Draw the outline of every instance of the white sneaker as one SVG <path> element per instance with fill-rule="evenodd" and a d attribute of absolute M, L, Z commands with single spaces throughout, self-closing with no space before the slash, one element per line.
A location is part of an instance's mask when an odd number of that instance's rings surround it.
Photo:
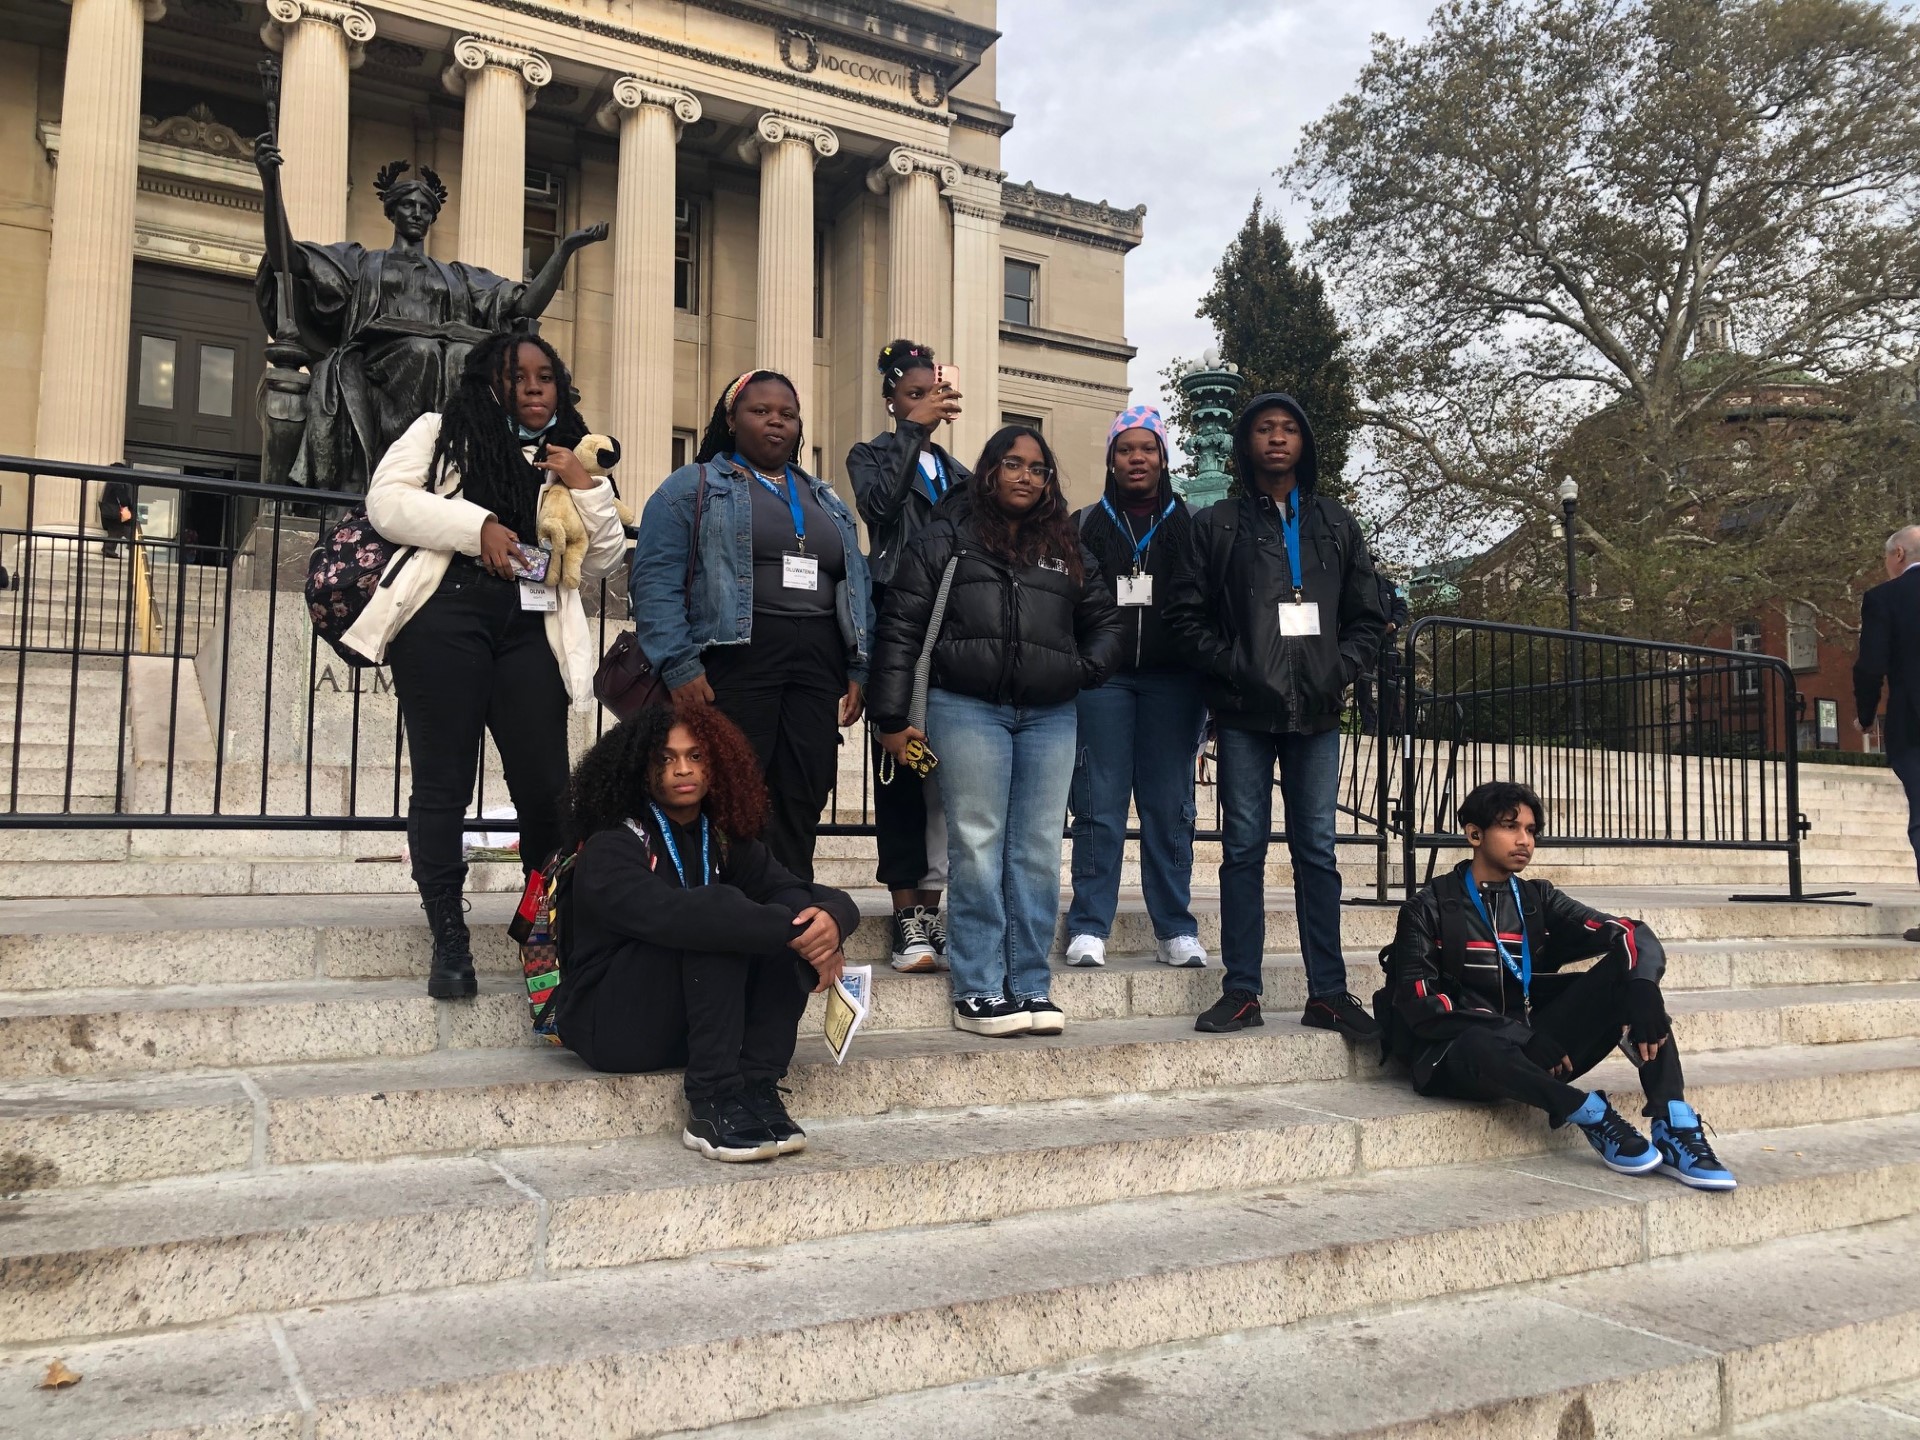
<path fill-rule="evenodd" d="M 1087 935 L 1077 935 L 1070 938 L 1065 953 L 1066 963 L 1071 966 L 1084 968 L 1105 966 L 1105 943 L 1103 938 Z"/>
<path fill-rule="evenodd" d="M 1178 936 L 1156 942 L 1156 959 L 1161 964 L 1178 968 L 1201 968 L 1207 966 L 1209 958 L 1205 948 L 1195 936 Z"/>

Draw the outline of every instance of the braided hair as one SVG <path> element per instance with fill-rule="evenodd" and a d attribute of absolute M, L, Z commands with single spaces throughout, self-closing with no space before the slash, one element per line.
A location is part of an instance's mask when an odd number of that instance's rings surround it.
<path fill-rule="evenodd" d="M 524 458 L 511 401 L 520 376 L 520 346 L 534 344 L 552 365 L 558 394 L 554 422 L 545 439 L 552 445 L 571 449 L 588 433 L 579 412 L 571 375 L 550 342 L 528 331 L 490 335 L 470 350 L 455 392 L 444 408 L 442 423 L 429 469 L 430 482 L 437 487 L 450 467 L 462 480 L 462 497 L 485 509 L 525 541 L 532 542 L 537 532 L 536 505 L 543 478 Z"/>
<path fill-rule="evenodd" d="M 570 780 L 571 841 L 575 847 L 601 831 L 619 828 L 630 817 L 645 816 L 662 765 L 669 732 L 678 724 L 689 728 L 705 753 L 710 785 L 703 807 L 724 839 L 748 840 L 757 837 L 765 824 L 767 796 L 755 753 L 741 731 L 716 707 L 690 703 L 647 707 L 602 736 L 581 759 Z"/>
<path fill-rule="evenodd" d="M 717 400 L 695 456 L 696 462 L 703 464 L 717 457 L 730 456 L 739 449 L 732 421 L 735 407 L 740 396 L 750 385 L 763 381 L 776 381 L 785 386 L 798 398 L 797 388 L 789 378 L 775 370 L 755 369 L 744 373 L 731 383 Z M 787 463 L 799 465 L 804 443 L 804 416 Z"/>
<path fill-rule="evenodd" d="M 889 342 L 879 353 L 877 367 L 882 375 L 882 399 L 891 399 L 900 380 L 915 370 L 935 370 L 935 355 L 931 347 L 902 338 Z"/>

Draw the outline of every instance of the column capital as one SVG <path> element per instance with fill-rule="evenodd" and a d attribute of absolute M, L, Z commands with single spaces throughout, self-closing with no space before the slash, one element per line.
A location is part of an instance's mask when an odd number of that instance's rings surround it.
<path fill-rule="evenodd" d="M 614 81 L 611 98 L 600 107 L 594 118 L 599 128 L 611 132 L 618 130 L 621 112 L 634 112 L 648 106 L 656 106 L 668 110 L 674 117 L 676 140 L 681 129 L 698 121 L 704 112 L 701 102 L 695 95 L 637 75 L 627 74 Z"/>
<path fill-rule="evenodd" d="M 747 164 L 756 164 L 765 150 L 788 142 L 809 145 L 820 158 L 836 155 L 840 146 L 839 138 L 834 131 L 817 122 L 774 112 L 768 112 L 761 115 L 754 128 L 741 142 L 737 152 Z"/>
<path fill-rule="evenodd" d="M 543 55 L 485 37 L 466 35 L 455 41 L 452 51 L 453 61 L 442 73 L 442 82 L 448 93 L 463 96 L 469 76 L 491 67 L 509 70 L 518 76 L 522 83 L 524 106 L 531 108 L 536 90 L 547 85 L 552 79 L 551 65 Z"/>
<path fill-rule="evenodd" d="M 260 31 L 263 44 L 277 53 L 283 49 L 285 33 L 304 21 L 333 25 L 344 33 L 348 46 L 349 66 L 357 68 L 364 59 L 364 45 L 375 37 L 376 25 L 373 16 L 359 5 L 328 0 L 265 0 L 269 18 Z"/>
<path fill-rule="evenodd" d="M 142 0 L 142 10 L 144 20 L 149 23 L 157 23 L 163 19 L 167 13 L 164 0 Z M 64 0 L 68 5 L 74 4 L 74 0 Z"/>
<path fill-rule="evenodd" d="M 891 186 L 918 173 L 932 174 L 943 192 L 960 183 L 961 171 L 960 165 L 949 157 L 916 151 L 904 146 L 896 146 L 882 164 L 869 172 L 866 178 L 867 187 L 875 194 L 886 194 Z"/>

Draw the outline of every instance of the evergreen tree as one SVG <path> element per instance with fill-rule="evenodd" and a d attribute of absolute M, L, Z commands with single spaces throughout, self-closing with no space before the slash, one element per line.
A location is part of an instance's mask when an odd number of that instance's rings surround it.
<path fill-rule="evenodd" d="M 1351 436 L 1357 425 L 1357 406 L 1343 332 L 1316 271 L 1298 266 L 1280 220 L 1266 213 L 1257 195 L 1243 227 L 1227 248 L 1196 314 L 1213 323 L 1222 360 L 1236 363 L 1246 381 L 1244 396 L 1281 390 L 1298 398 L 1313 425 L 1321 484 L 1329 494 L 1344 495 L 1343 475 Z M 1179 363 L 1168 374 L 1173 423 L 1184 437 L 1193 431 L 1188 406 L 1172 379 Z"/>

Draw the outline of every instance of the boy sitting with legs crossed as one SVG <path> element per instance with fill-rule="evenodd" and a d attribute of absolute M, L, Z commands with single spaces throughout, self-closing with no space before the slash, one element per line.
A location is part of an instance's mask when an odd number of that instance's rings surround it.
<path fill-rule="evenodd" d="M 1732 1190 L 1737 1181 L 1710 1149 L 1701 1120 L 1684 1099 L 1680 1058 L 1660 990 L 1665 954 L 1655 935 L 1639 921 L 1608 916 L 1575 901 L 1544 880 L 1520 880 L 1545 819 L 1541 799 L 1525 785 L 1498 781 L 1474 788 L 1457 810 L 1473 855 L 1430 883 L 1402 907 L 1387 966 L 1387 985 L 1374 1001 L 1383 1029 L 1383 1053 L 1409 1060 L 1417 1093 L 1463 1099 L 1520 1101 L 1545 1111 L 1553 1127 L 1577 1125 L 1608 1168 L 1630 1175 L 1658 1170 L 1700 1190 Z M 1651 1142 L 1613 1109 L 1604 1091 L 1586 1091 L 1570 1083 L 1597 1065 L 1617 1044 L 1637 1066 L 1652 1128 Z M 1583 971 L 1560 973 L 1565 965 L 1599 956 L 1598 962 Z"/>

